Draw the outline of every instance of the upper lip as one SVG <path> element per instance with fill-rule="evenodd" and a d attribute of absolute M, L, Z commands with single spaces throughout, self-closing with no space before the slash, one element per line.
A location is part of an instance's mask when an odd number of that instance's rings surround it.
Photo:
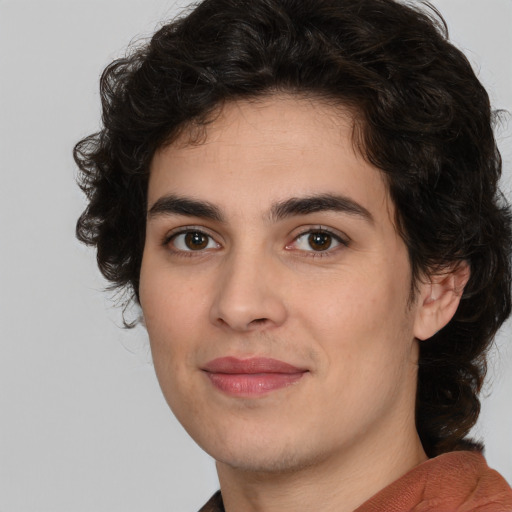
<path fill-rule="evenodd" d="M 308 371 L 306 369 L 297 367 L 285 362 L 271 358 L 261 357 L 255 357 L 244 359 L 239 359 L 235 357 L 227 356 L 229 357 L 221 357 L 213 360 L 204 365 L 202 369 L 207 372 L 215 373 L 236 374 L 249 374 L 272 373 L 286 373 L 290 374 Z"/>

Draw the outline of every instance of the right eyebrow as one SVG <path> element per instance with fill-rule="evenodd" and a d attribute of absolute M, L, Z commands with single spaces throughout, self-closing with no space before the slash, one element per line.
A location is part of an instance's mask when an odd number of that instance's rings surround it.
<path fill-rule="evenodd" d="M 270 215 L 273 220 L 279 220 L 297 215 L 306 215 L 318 212 L 331 211 L 340 212 L 359 217 L 370 223 L 374 222 L 372 214 L 363 206 L 347 196 L 330 194 L 321 194 L 303 197 L 293 197 L 282 202 L 275 203 L 271 209 Z"/>
<path fill-rule="evenodd" d="M 208 202 L 195 200 L 195 199 L 170 194 L 160 198 L 152 205 L 148 211 L 148 219 L 160 216 L 173 215 L 178 215 L 196 217 L 221 222 L 225 221 L 219 209 L 214 205 Z"/>

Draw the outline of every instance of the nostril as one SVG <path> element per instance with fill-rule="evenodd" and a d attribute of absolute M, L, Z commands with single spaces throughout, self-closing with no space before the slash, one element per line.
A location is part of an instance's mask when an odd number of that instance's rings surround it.
<path fill-rule="evenodd" d="M 227 327 L 228 323 L 222 318 L 221 317 L 217 318 L 217 320 L 218 324 L 222 325 L 226 325 Z"/>
<path fill-rule="evenodd" d="M 257 318 L 259 319 L 254 319 L 254 320 L 249 323 L 257 325 L 265 323 L 269 319 L 265 318 Z"/>

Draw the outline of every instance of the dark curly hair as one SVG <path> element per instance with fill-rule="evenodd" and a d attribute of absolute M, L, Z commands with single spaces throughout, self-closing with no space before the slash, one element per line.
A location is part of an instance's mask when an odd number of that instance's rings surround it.
<path fill-rule="evenodd" d="M 456 449 L 481 449 L 481 445 L 465 438 L 479 416 L 479 394 L 486 371 L 486 354 L 497 330 L 510 313 L 510 263 L 511 228 L 509 208 L 497 187 L 502 168 L 492 129 L 493 116 L 487 94 L 464 55 L 449 42 L 445 22 L 431 5 L 422 10 L 391 0 L 204 0 L 186 15 L 162 27 L 148 43 L 108 65 L 101 78 L 103 129 L 76 144 L 74 155 L 80 169 L 79 182 L 89 202 L 77 225 L 78 239 L 97 248 L 98 267 L 115 288 L 126 289 L 138 303 L 139 276 L 145 236 L 146 206 L 149 165 L 156 150 L 174 139 L 186 126 L 205 126 L 224 102 L 282 92 L 318 97 L 348 106 L 358 114 L 354 130 L 361 154 L 385 174 L 396 209 L 397 227 L 407 246 L 415 283 L 424 274 L 428 275 L 465 260 L 472 272 L 454 319 L 443 329 L 420 345 L 416 422 L 420 438 L 429 457 Z"/>

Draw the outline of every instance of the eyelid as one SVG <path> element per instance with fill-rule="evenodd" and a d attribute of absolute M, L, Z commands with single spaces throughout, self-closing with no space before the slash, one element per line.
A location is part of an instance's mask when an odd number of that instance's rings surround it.
<path fill-rule="evenodd" d="M 322 225 L 310 226 L 302 226 L 299 232 L 293 235 L 292 241 L 284 247 L 288 250 L 294 250 L 293 246 L 299 238 L 314 233 L 323 233 L 332 237 L 337 243 L 336 247 L 325 249 L 324 251 L 306 250 L 300 249 L 299 252 L 308 253 L 308 256 L 325 256 L 336 251 L 340 246 L 344 247 L 348 247 L 352 240 L 344 233 L 336 229 Z M 220 238 L 217 233 L 213 234 L 209 229 L 203 226 L 191 225 L 187 225 L 174 228 L 167 232 L 163 238 L 162 245 L 177 254 L 188 255 L 194 254 L 199 255 L 202 253 L 213 250 L 207 248 L 195 251 L 169 247 L 170 242 L 180 235 L 184 235 L 191 232 L 201 233 L 207 237 L 215 243 L 217 248 L 222 248 L 222 244 L 217 240 Z"/>
<path fill-rule="evenodd" d="M 171 244 L 172 240 L 181 235 L 185 235 L 190 232 L 203 234 L 214 242 L 218 248 L 222 247 L 222 246 L 217 239 L 218 237 L 210 232 L 211 231 L 203 226 L 185 225 L 187 226 L 181 226 L 174 228 L 166 233 L 162 241 L 162 245 L 169 248 L 173 252 L 179 254 L 189 255 L 189 253 L 202 253 L 212 249 L 204 249 L 195 251 L 191 250 L 184 250 L 176 248 L 170 248 L 169 245 Z"/>
<path fill-rule="evenodd" d="M 311 253 L 310 256 L 320 256 L 329 254 L 337 250 L 339 246 L 346 247 L 350 246 L 351 239 L 344 233 L 338 230 L 320 225 L 316 226 L 310 226 L 302 228 L 300 232 L 293 236 L 293 241 L 286 245 L 285 249 L 293 249 L 292 245 L 295 244 L 298 239 L 304 236 L 314 233 L 322 233 L 327 234 L 340 244 L 332 248 L 329 248 L 323 251 L 316 251 L 312 249 L 309 251 L 301 250 L 302 252 Z"/>

